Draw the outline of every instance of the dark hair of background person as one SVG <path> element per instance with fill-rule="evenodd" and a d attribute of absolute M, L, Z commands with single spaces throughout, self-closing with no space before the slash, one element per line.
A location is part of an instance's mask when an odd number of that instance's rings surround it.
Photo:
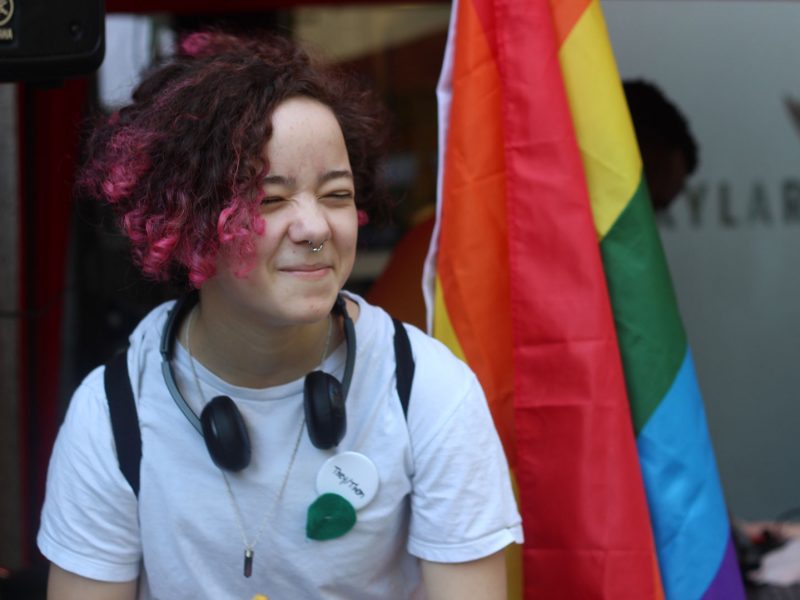
<path fill-rule="evenodd" d="M 641 80 L 624 81 L 623 87 L 631 114 L 642 157 L 644 170 L 652 204 L 655 211 L 663 211 L 672 203 L 682 189 L 686 178 L 694 172 L 698 165 L 698 146 L 691 132 L 687 119 L 676 106 L 652 83 Z"/>

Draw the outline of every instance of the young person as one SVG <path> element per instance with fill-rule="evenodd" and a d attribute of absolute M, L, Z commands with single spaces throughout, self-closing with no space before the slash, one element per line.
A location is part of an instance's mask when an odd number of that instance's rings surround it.
<path fill-rule="evenodd" d="M 415 366 L 407 415 L 399 398 L 394 325 L 388 314 L 342 289 L 354 263 L 359 221 L 384 207 L 377 178 L 383 123 L 369 95 L 338 72 L 316 65 L 288 40 L 278 37 L 244 38 L 218 33 L 189 35 L 179 55 L 150 73 L 135 91 L 132 104 L 97 126 L 81 181 L 89 191 L 113 205 L 145 275 L 185 282 L 191 294 L 154 309 L 133 332 L 125 359 L 141 437 L 138 487 L 121 471 L 111 421 L 104 366 L 93 371 L 76 391 L 53 451 L 38 543 L 51 565 L 48 597 L 69 600 L 156 598 L 168 599 L 335 598 L 505 598 L 504 546 L 523 539 L 506 463 L 479 384 L 469 369 L 440 344 L 413 327 L 406 327 Z"/>

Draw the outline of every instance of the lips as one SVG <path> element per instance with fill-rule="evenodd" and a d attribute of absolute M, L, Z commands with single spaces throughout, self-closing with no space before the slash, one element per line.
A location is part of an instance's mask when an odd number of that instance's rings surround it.
<path fill-rule="evenodd" d="M 287 274 L 307 279 L 313 279 L 325 277 L 332 269 L 331 265 L 323 264 L 311 264 L 309 265 L 296 265 L 280 268 L 279 270 Z"/>
<path fill-rule="evenodd" d="M 295 265 L 283 267 L 280 268 L 281 271 L 287 271 L 291 272 L 296 271 L 307 272 L 321 270 L 330 268 L 330 265 L 321 263 L 314 263 L 316 264 L 302 265 Z"/>

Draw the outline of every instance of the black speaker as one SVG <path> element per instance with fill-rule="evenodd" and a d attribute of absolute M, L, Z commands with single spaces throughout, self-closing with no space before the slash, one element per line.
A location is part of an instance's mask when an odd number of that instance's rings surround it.
<path fill-rule="evenodd" d="M 55 81 L 91 73 L 101 64 L 104 54 L 104 0 L 0 0 L 0 81 Z"/>

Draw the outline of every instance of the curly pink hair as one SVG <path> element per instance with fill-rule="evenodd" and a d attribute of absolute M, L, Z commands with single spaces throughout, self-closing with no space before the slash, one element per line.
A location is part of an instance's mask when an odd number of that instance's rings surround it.
<path fill-rule="evenodd" d="M 239 276 L 252 269 L 256 236 L 264 233 L 265 224 L 259 213 L 261 181 L 269 170 L 262 151 L 272 132 L 270 116 L 279 102 L 298 95 L 313 98 L 331 107 L 342 129 L 353 169 L 360 223 L 366 222 L 368 213 L 380 215 L 386 212 L 387 200 L 377 167 L 385 152 L 384 114 L 370 93 L 340 72 L 314 64 L 296 45 L 281 36 L 240 37 L 217 32 L 192 33 L 183 40 L 180 54 L 151 72 L 134 91 L 132 104 L 96 123 L 89 144 L 89 157 L 78 178 L 79 188 L 110 203 L 131 243 L 134 259 L 145 275 L 158 280 L 176 279 L 197 287 L 214 274 L 217 257 L 222 248 L 240 261 Z"/>

